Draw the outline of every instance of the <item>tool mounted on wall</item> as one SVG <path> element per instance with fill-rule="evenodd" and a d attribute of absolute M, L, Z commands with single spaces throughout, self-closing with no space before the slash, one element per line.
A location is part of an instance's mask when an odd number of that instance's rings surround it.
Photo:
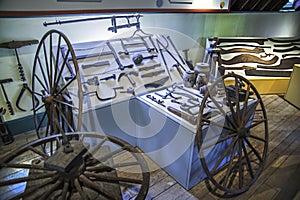
<path fill-rule="evenodd" d="M 0 83 L 4 97 L 9 111 L 10 115 L 14 115 L 14 110 L 10 101 L 7 94 L 5 89 L 4 84 L 9 83 L 14 81 L 10 78 L 7 79 L 4 79 L 0 80 Z"/>
<path fill-rule="evenodd" d="M 2 43 L 0 44 L 0 48 L 14 49 L 17 60 L 19 73 L 20 74 L 20 78 L 22 81 L 26 81 L 26 79 L 23 67 L 20 61 L 19 56 L 17 49 L 22 47 L 27 46 L 34 44 L 38 44 L 39 41 L 37 40 L 32 40 L 20 41 L 16 41 L 12 40 L 14 41 Z"/>
<path fill-rule="evenodd" d="M 44 22 L 43 24 L 45 27 L 51 25 L 59 25 L 73 23 L 83 22 L 87 21 L 104 20 L 110 19 L 112 24 L 112 26 L 107 29 L 112 32 L 117 33 L 117 29 L 128 28 L 135 26 L 138 30 L 140 27 L 140 23 L 139 19 L 144 15 L 138 14 L 131 14 L 129 15 L 118 15 L 106 16 L 91 18 L 78 19 L 68 20 L 62 20 L 64 21 L 57 20 L 54 22 Z M 127 21 L 127 23 L 119 25 L 117 25 L 117 19 L 126 19 Z M 131 22 L 130 20 L 131 18 L 135 18 L 135 22 Z"/>

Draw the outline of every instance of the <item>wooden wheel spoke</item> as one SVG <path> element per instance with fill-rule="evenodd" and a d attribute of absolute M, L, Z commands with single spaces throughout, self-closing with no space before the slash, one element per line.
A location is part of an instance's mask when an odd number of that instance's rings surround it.
<path fill-rule="evenodd" d="M 253 146 L 246 137 L 244 140 L 245 140 L 247 144 L 251 149 L 257 157 L 261 163 L 262 161 L 263 163 L 263 160 L 261 156 L 260 155 L 260 154 Z"/>
<path fill-rule="evenodd" d="M 204 150 L 220 143 L 225 141 L 229 139 L 237 136 L 238 135 L 234 134 L 229 133 L 229 134 L 221 138 L 216 141 L 214 141 L 210 143 L 206 144 L 208 143 L 203 143 L 202 147 L 200 148 L 203 150 Z"/>
<path fill-rule="evenodd" d="M 235 142 L 233 149 L 232 153 L 231 151 L 230 162 L 229 160 L 228 165 L 226 173 L 224 177 L 221 181 L 220 184 L 224 186 L 222 187 L 226 187 L 228 182 L 228 179 L 232 171 L 233 165 L 233 161 L 236 153 L 237 147 L 236 143 Z"/>
<path fill-rule="evenodd" d="M 45 111 L 42 116 L 42 117 L 38 123 L 36 127 L 36 130 L 39 130 L 41 127 L 46 117 L 47 113 Z"/>
<path fill-rule="evenodd" d="M 43 195 L 38 198 L 40 199 L 49 199 L 49 195 L 50 197 L 51 195 L 55 190 L 60 189 L 61 185 L 62 185 L 62 181 L 60 180 L 57 181 L 53 184 L 51 184 L 50 188 L 49 188 L 43 193 L 41 194 Z"/>
<path fill-rule="evenodd" d="M 63 119 L 61 123 L 63 123 L 67 124 L 68 127 L 71 132 L 74 132 L 74 130 L 72 126 L 69 122 L 66 116 L 65 117 L 65 113 L 63 112 L 58 104 L 56 104 L 57 106 L 56 107 L 58 111 Z"/>
<path fill-rule="evenodd" d="M 33 76 L 35 77 L 45 91 L 49 92 L 49 87 L 44 85 L 44 84 L 40 78 L 35 74 Z"/>
<path fill-rule="evenodd" d="M 239 92 L 238 77 L 235 77 L 235 92 L 236 98 L 235 96 L 236 102 L 236 109 L 238 124 L 240 124 L 239 122 L 241 121 L 240 110 L 240 103 Z"/>
<path fill-rule="evenodd" d="M 245 98 L 243 105 L 242 113 L 242 117 L 241 121 L 244 121 L 244 117 L 245 117 L 248 106 L 248 102 L 250 91 L 250 86 L 248 83 L 247 86 Z"/>
<path fill-rule="evenodd" d="M 90 172 L 84 172 L 84 174 L 86 177 L 93 178 L 97 178 L 94 180 L 105 182 L 114 183 L 119 184 L 119 182 L 124 182 L 128 183 L 141 184 L 143 183 L 143 181 L 139 179 L 130 178 L 126 177 L 119 177 L 106 175 Z"/>
<path fill-rule="evenodd" d="M 48 158 L 49 156 L 43 152 L 38 150 L 38 149 L 35 148 L 31 146 L 29 147 L 28 148 L 28 149 L 41 156 L 44 158 Z"/>
<path fill-rule="evenodd" d="M 42 188 L 58 180 L 59 176 L 55 175 L 57 176 L 53 176 L 47 180 L 46 180 L 27 189 L 22 193 L 18 195 L 11 199 L 14 200 L 24 199 L 24 197 L 26 197 L 30 195 L 34 192 L 41 188 Z"/>
<path fill-rule="evenodd" d="M 117 195 L 113 193 L 109 193 L 105 191 L 102 187 L 102 186 L 97 183 L 90 180 L 84 175 L 83 174 L 79 176 L 79 180 L 85 184 L 85 185 L 94 189 L 102 194 L 108 198 L 115 200 L 118 200 L 119 199 Z"/>
<path fill-rule="evenodd" d="M 102 156 L 98 159 L 96 159 L 100 162 L 103 162 L 112 157 L 115 155 L 120 153 L 126 149 L 128 149 L 126 147 L 122 147 L 122 148 L 115 150 L 109 153 L 104 155 L 105 156 Z"/>
<path fill-rule="evenodd" d="M 61 44 L 61 40 L 62 36 L 60 35 L 59 34 L 58 43 L 56 47 L 57 48 L 56 51 L 56 57 L 54 58 L 55 62 L 55 66 L 54 70 L 55 68 L 54 79 L 54 88 L 58 87 L 57 86 L 56 79 L 57 81 L 57 75 L 58 75 L 57 73 L 59 69 L 58 70 L 59 58 L 60 48 Z"/>
<path fill-rule="evenodd" d="M 46 91 L 50 92 L 49 88 L 50 88 L 48 83 L 49 81 L 46 76 L 44 69 L 45 67 L 43 65 L 41 60 L 39 56 L 37 58 L 39 64 L 39 68 L 42 74 L 44 81 L 45 85 L 46 83 L 46 89 L 47 87 Z M 37 77 L 38 77 L 35 73 L 34 75 Z M 49 78 L 49 75 L 48 76 Z"/>
<path fill-rule="evenodd" d="M 56 97 L 61 94 L 64 92 L 62 91 L 66 91 L 65 90 L 76 78 L 76 76 L 73 76 L 75 77 L 71 77 L 73 78 L 65 84 L 54 96 L 55 97 Z"/>
<path fill-rule="evenodd" d="M 247 115 L 242 123 L 243 126 L 246 126 L 247 123 L 251 117 L 251 116 L 255 114 L 256 108 L 259 103 L 260 103 L 260 99 L 257 99 L 257 100 L 253 106 L 249 111 Z"/>
<path fill-rule="evenodd" d="M 242 163 L 243 157 L 242 144 L 241 144 L 242 142 L 239 138 L 238 143 L 239 143 L 238 154 L 238 163 L 239 179 L 239 188 L 241 189 L 243 186 L 244 175 L 243 172 L 243 167 Z"/>
<path fill-rule="evenodd" d="M 69 181 L 65 181 L 63 185 L 62 194 L 61 195 L 62 199 L 68 199 L 66 198 L 67 196 L 67 195 L 69 187 Z"/>
<path fill-rule="evenodd" d="M 71 108 L 75 110 L 79 110 L 79 108 L 71 104 L 60 100 L 56 98 L 54 98 L 53 101 L 57 103 L 59 103 L 66 106 Z"/>
<path fill-rule="evenodd" d="M 245 146 L 244 142 L 240 142 L 242 143 L 242 149 L 243 149 L 246 160 L 247 166 L 248 166 L 248 170 L 252 179 L 254 179 L 253 169 L 252 168 L 250 158 L 249 158 L 247 150 Z"/>
<path fill-rule="evenodd" d="M 224 110 L 219 104 L 213 97 L 210 97 L 211 101 L 215 104 L 217 108 L 222 114 L 225 118 L 232 126 L 236 128 L 237 126 L 227 114 Z"/>
<path fill-rule="evenodd" d="M 53 171 L 53 170 L 45 168 L 45 167 L 38 165 L 27 164 L 13 163 L 4 163 L 0 164 L 1 167 L 12 168 L 31 169 L 42 170 L 49 171 Z"/>
<path fill-rule="evenodd" d="M 224 124 L 221 124 L 217 122 L 216 122 L 209 119 L 203 118 L 202 119 L 203 122 L 207 122 L 209 124 L 215 125 L 222 128 L 226 129 L 232 132 L 236 132 L 236 130 L 233 130 L 235 129 L 229 127 Z"/>
<path fill-rule="evenodd" d="M 56 78 L 55 76 L 55 82 L 54 87 L 56 88 L 61 78 L 62 74 L 63 71 L 65 66 L 66 66 L 66 63 L 70 52 L 69 48 L 66 55 L 67 56 L 63 56 L 64 58 L 63 62 L 58 70 L 59 70 L 59 72 L 57 76 Z"/>
<path fill-rule="evenodd" d="M 54 172 L 47 172 L 49 173 L 45 173 L 37 175 L 30 175 L 26 177 L 18 178 L 5 181 L 1 181 L 0 184 L 1 188 L 3 186 L 5 186 L 11 185 L 24 182 L 33 181 L 39 179 L 43 179 L 51 177 L 56 173 L 58 172 L 52 173 Z"/>
<path fill-rule="evenodd" d="M 51 89 L 56 89 L 54 88 L 53 75 L 53 51 L 52 52 L 53 44 L 53 33 L 50 34 L 49 45 L 49 54 L 50 52 L 49 60 L 50 62 L 49 67 L 50 71 L 49 82 Z M 53 94 L 54 90 L 53 90 L 49 93 Z"/>
<path fill-rule="evenodd" d="M 45 42 L 44 40 L 43 42 L 42 45 L 43 43 L 43 48 L 45 60 L 47 73 L 48 79 L 49 84 L 51 84 L 50 74 L 49 70 L 49 66 L 47 52 Z M 50 92 L 49 90 L 48 92 Z M 49 86 L 50 88 L 50 85 Z"/>
<path fill-rule="evenodd" d="M 265 123 L 266 121 L 266 119 L 259 119 L 261 120 L 256 120 L 254 121 L 253 119 L 252 124 L 247 128 L 249 129 L 253 128 L 262 123 Z"/>
<path fill-rule="evenodd" d="M 37 57 L 38 63 L 39 63 L 39 67 L 43 77 L 44 81 L 44 82 L 46 85 L 47 86 L 43 87 L 46 91 L 50 92 L 48 83 L 49 81 L 46 77 L 44 70 L 44 67 L 41 62 L 40 57 Z M 35 73 L 34 75 L 35 77 L 39 79 L 39 78 Z M 40 79 L 40 83 L 42 82 Z"/>
<path fill-rule="evenodd" d="M 231 143 L 222 153 L 220 157 L 217 161 L 212 170 L 211 171 L 212 174 L 216 174 L 217 170 L 217 169 L 221 163 L 228 154 L 235 144 L 237 142 L 238 138 L 239 137 L 235 137 L 233 141 Z"/>
<path fill-rule="evenodd" d="M 261 141 L 265 143 L 267 143 L 267 141 L 265 139 L 258 137 L 254 135 L 251 135 L 250 133 L 249 137 L 254 139 L 257 140 Z"/>
<path fill-rule="evenodd" d="M 74 181 L 74 185 L 76 189 L 79 193 L 80 197 L 84 200 L 88 200 L 89 198 L 88 197 L 84 192 L 79 182 L 78 178 L 77 177 Z"/>
<path fill-rule="evenodd" d="M 237 122 L 238 121 L 236 111 L 235 113 L 234 108 L 229 95 L 227 90 L 225 87 L 225 93 L 226 97 L 230 110 L 230 111 L 232 114 L 234 121 Z"/>

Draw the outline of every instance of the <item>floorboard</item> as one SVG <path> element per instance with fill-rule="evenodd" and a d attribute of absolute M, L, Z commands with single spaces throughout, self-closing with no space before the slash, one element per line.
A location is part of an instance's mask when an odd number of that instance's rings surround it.
<path fill-rule="evenodd" d="M 226 199 L 249 200 L 263 199 L 266 200 L 279 200 L 283 199 L 300 200 L 300 141 L 300 110 L 290 104 L 281 97 L 276 95 L 261 95 L 267 112 L 269 131 L 269 144 L 268 155 L 264 170 L 261 175 L 251 188 L 246 192 L 236 197 Z M 208 189 L 206 184 L 208 180 L 204 180 L 192 188 L 188 191 L 182 187 L 170 176 L 163 170 L 159 168 L 153 161 L 148 160 L 150 168 L 154 170 L 151 173 L 150 186 L 148 194 L 148 199 L 159 200 L 177 199 L 184 200 L 192 200 L 201 199 L 210 200 L 223 199 L 212 194 Z M 27 142 L 31 141 L 36 138 L 34 134 L 26 133 L 15 137 L 15 142 L 6 146 L 0 145 L 0 149 L 1 153 L 0 158 L 8 154 L 14 149 Z M 0 200 L 4 197 L 5 193 L 0 190 Z M 1 180 L 5 176 L 1 174 Z M 9 175 L 15 175 L 13 173 Z"/>

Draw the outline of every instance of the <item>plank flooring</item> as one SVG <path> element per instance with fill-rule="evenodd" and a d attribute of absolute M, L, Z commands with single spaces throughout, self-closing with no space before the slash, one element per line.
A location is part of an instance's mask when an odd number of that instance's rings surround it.
<path fill-rule="evenodd" d="M 251 188 L 247 192 L 235 197 L 225 199 L 252 200 L 260 199 L 269 200 L 279 200 L 283 199 L 292 200 L 300 200 L 300 114 L 300 110 L 290 104 L 281 97 L 276 95 L 263 95 L 262 98 L 268 115 L 269 135 L 269 144 L 268 155 L 264 170 L 261 175 Z M 156 200 L 188 200 L 205 199 L 209 200 L 224 199 L 213 194 L 208 188 L 208 183 L 205 179 L 188 191 L 182 187 L 170 176 L 163 169 L 157 169 L 154 161 L 148 160 L 149 166 L 156 170 L 151 172 L 150 185 L 147 200 L 151 199 Z M 15 143 L 6 146 L 0 145 L 1 154 L 0 158 L 11 152 L 15 148 L 36 138 L 34 134 L 27 133 L 15 136 Z M 2 199 L 1 194 L 0 190 L 0 199 Z"/>

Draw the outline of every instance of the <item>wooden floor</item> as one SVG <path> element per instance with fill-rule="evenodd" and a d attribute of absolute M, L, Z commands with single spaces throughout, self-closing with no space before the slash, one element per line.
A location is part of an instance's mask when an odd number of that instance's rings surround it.
<path fill-rule="evenodd" d="M 300 200 L 300 111 L 296 108 L 285 101 L 282 97 L 275 95 L 266 95 L 262 96 L 268 116 L 269 132 L 269 145 L 268 156 L 265 168 L 261 175 L 251 188 L 246 192 L 236 197 L 226 199 L 247 199 L 254 200 L 258 199 L 269 200 L 273 199 Z M 208 190 L 206 179 L 188 191 L 182 187 L 171 177 L 167 173 L 161 169 L 155 171 L 151 172 L 150 186 L 148 194 L 148 199 L 161 200 L 172 200 L 176 199 L 180 200 L 209 199 L 223 199 L 225 198 L 215 196 Z M 35 137 L 34 135 L 27 133 L 16 136 L 13 144 L 5 146 L 0 146 L 1 153 L 0 157 L 10 152 L 15 148 L 27 142 L 32 141 Z"/>

